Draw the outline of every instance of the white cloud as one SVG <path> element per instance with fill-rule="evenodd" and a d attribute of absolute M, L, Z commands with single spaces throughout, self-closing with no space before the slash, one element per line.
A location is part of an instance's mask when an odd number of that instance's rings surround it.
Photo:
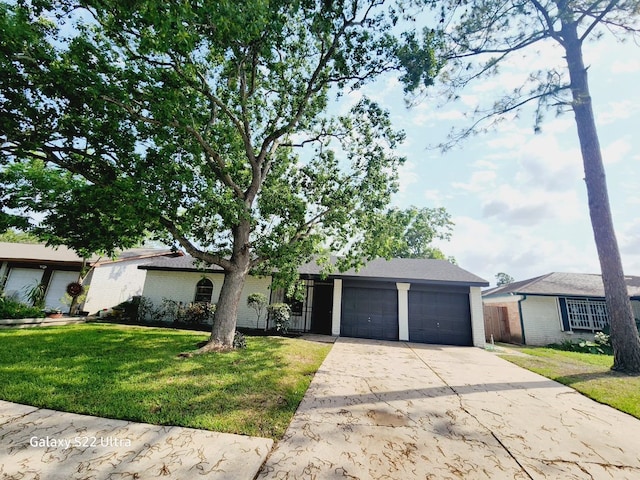
<path fill-rule="evenodd" d="M 496 171 L 486 170 L 481 171 L 477 171 L 472 174 L 468 183 L 458 182 L 454 182 L 451 184 L 453 188 L 470 192 L 480 192 L 484 191 L 492 185 L 497 176 Z"/>
<path fill-rule="evenodd" d="M 609 165 L 620 162 L 621 160 L 625 159 L 632 150 L 632 147 L 628 138 L 622 138 L 612 142 L 602 149 L 603 159 L 605 165 Z"/>
<path fill-rule="evenodd" d="M 588 239 L 580 244 L 567 240 L 554 238 L 551 231 L 535 230 L 522 227 L 512 227 L 506 229 L 489 221 L 481 221 L 465 216 L 453 217 L 455 228 L 451 241 L 439 245 L 446 254 L 454 256 L 461 267 L 471 271 L 495 284 L 495 274 L 502 271 L 512 275 L 517 281 L 556 271 L 597 273 L 599 269 L 594 247 Z"/>
<path fill-rule="evenodd" d="M 611 69 L 611 73 L 617 74 L 626 73 L 635 73 L 640 71 L 640 60 L 633 58 L 627 58 L 624 60 L 617 60 L 613 62 Z"/>
<path fill-rule="evenodd" d="M 613 123 L 618 120 L 622 120 L 627 119 L 637 113 L 640 106 L 640 102 L 632 100 L 624 100 L 622 101 L 609 102 L 603 110 L 596 112 L 596 117 L 598 125 L 607 125 Z"/>
<path fill-rule="evenodd" d="M 414 162 L 408 159 L 403 166 L 398 170 L 399 180 L 399 193 L 403 194 L 407 192 L 410 186 L 418 182 L 419 180 L 419 176 L 415 169 L 416 166 Z"/>
<path fill-rule="evenodd" d="M 484 159 L 474 161 L 471 165 L 474 167 L 481 169 L 485 169 L 496 170 L 499 166 L 494 162 Z"/>

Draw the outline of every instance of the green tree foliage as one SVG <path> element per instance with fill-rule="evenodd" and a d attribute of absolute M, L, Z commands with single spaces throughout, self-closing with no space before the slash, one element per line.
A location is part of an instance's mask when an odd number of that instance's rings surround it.
<path fill-rule="evenodd" d="M 449 213 L 443 208 L 432 208 L 412 206 L 406 209 L 390 209 L 377 217 L 373 217 L 367 231 L 372 233 L 373 250 L 381 256 L 388 258 L 423 258 L 446 259 L 444 253 L 438 248 L 432 245 L 434 240 L 446 240 L 450 239 L 453 226 Z"/>
<path fill-rule="evenodd" d="M 8 230 L 0 234 L 0 242 L 14 243 L 18 243 L 37 244 L 41 241 L 34 235 L 26 232 L 22 232 L 18 230 L 14 229 L 8 229 Z"/>
<path fill-rule="evenodd" d="M 495 277 L 497 281 L 496 286 L 502 286 L 507 285 L 514 282 L 514 278 L 511 276 L 503 272 L 499 272 L 499 273 L 495 275 Z"/>
<path fill-rule="evenodd" d="M 379 255 L 367 231 L 372 219 L 384 212 L 397 186 L 397 168 L 404 160 L 393 152 L 404 135 L 392 129 L 387 112 L 365 97 L 340 116 L 326 114 L 331 92 L 349 92 L 385 72 L 399 68 L 396 42 L 390 33 L 399 19 L 394 7 L 375 0 L 348 0 L 343 2 L 266 0 L 199 2 L 61 1 L 0 3 L 0 185 L 0 227 L 15 226 L 34 233 L 51 244 L 66 244 L 84 255 L 95 250 L 108 253 L 135 245 L 149 231 L 155 239 L 179 246 L 202 262 L 221 266 L 225 274 L 208 349 L 232 346 L 240 295 L 247 273 L 278 273 L 289 282 L 296 276 L 296 266 L 314 256 L 326 257 L 330 251 L 348 251 L 339 268 L 347 268 Z M 436 68 L 424 54 L 419 65 L 427 70 Z"/>
<path fill-rule="evenodd" d="M 447 64 L 440 77 L 452 100 L 458 97 L 460 89 L 477 80 L 494 74 L 512 57 L 539 47 L 543 43 L 555 43 L 563 50 L 565 66 L 532 71 L 519 87 L 507 92 L 486 108 L 475 111 L 475 121 L 470 128 L 454 133 L 450 139 L 453 143 L 504 118 L 506 114 L 516 113 L 526 104 L 535 104 L 535 127 L 539 130 L 545 111 L 551 107 L 559 113 L 570 110 L 574 113 L 581 150 L 592 226 L 600 263 L 611 324 L 611 337 L 614 353 L 614 370 L 640 372 L 640 341 L 635 333 L 634 321 L 612 219 L 601 151 L 593 112 L 586 67 L 583 60 L 583 43 L 609 32 L 622 36 L 637 36 L 640 31 L 640 2 L 636 0 L 572 0 L 474 0 L 462 2 L 455 0 L 427 0 L 417 2 L 437 13 L 440 22 L 425 29 L 420 40 L 415 34 L 407 35 L 406 49 L 419 59 L 425 58 L 424 50 L 436 49 Z M 433 83 L 432 72 L 411 64 L 412 55 L 403 50 L 403 61 L 414 73 L 405 78 L 406 90 L 414 92 Z"/>

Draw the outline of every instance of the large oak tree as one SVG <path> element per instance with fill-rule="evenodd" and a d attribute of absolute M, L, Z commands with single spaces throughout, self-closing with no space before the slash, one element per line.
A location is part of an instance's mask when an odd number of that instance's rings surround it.
<path fill-rule="evenodd" d="M 556 68 L 551 64 L 548 69 L 531 72 L 523 84 L 499 98 L 486 110 L 477 110 L 474 127 L 455 134 L 452 139 L 456 142 L 481 127 L 486 120 L 490 121 L 530 103 L 536 104 L 536 128 L 541 121 L 544 110 L 551 107 L 560 111 L 571 110 L 574 114 L 582 156 L 591 222 L 600 263 L 611 327 L 611 337 L 614 353 L 613 370 L 640 372 L 640 343 L 627 290 L 618 246 L 614 230 L 600 145 L 593 111 L 586 66 L 583 59 L 583 43 L 606 33 L 633 37 L 639 33 L 640 3 L 636 0 L 426 0 L 418 2 L 439 14 L 439 23 L 424 30 L 422 37 L 414 33 L 407 35 L 407 47 L 400 55 L 412 73 L 405 77 L 407 91 L 420 90 L 421 78 L 430 84 L 433 80 L 431 71 L 423 72 L 416 61 L 432 54 L 435 47 L 447 66 L 442 71 L 442 80 L 452 98 L 456 98 L 461 89 L 481 78 L 493 75 L 515 55 L 537 48 L 545 42 L 558 44 L 564 52 L 565 68 Z"/>
<path fill-rule="evenodd" d="M 343 115 L 327 115 L 331 94 L 349 92 L 386 71 L 397 69 L 396 42 L 390 33 L 398 18 L 393 8 L 377 0 L 347 0 L 336 2 L 306 0 L 188 1 L 175 2 L 102 0 L 0 3 L 0 161 L 2 186 L 0 227 L 14 226 L 33 233 L 53 244 L 66 244 L 82 253 L 127 248 L 148 234 L 180 247 L 200 261 L 222 267 L 225 274 L 208 349 L 232 346 L 241 289 L 249 272 L 273 273 L 292 279 L 299 263 L 331 251 L 348 251 L 342 267 L 388 253 L 367 231 L 373 217 L 384 213 L 397 184 L 396 168 L 404 161 L 393 151 L 404 135 L 392 130 L 387 113 L 365 97 Z"/>

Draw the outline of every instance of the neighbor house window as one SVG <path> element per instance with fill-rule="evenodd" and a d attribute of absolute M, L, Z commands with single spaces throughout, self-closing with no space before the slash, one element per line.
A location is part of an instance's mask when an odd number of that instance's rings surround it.
<path fill-rule="evenodd" d="M 588 330 L 593 332 L 602 330 L 609 325 L 609 321 L 606 301 L 582 299 L 561 299 L 565 301 L 567 319 L 571 330 Z"/>
<path fill-rule="evenodd" d="M 208 278 L 203 278 L 197 283 L 195 297 L 194 301 L 197 302 L 211 303 L 212 296 L 213 292 L 213 283 Z"/>

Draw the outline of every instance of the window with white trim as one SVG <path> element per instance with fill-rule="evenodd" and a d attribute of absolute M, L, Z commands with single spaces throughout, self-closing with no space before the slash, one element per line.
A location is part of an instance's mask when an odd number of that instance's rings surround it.
<path fill-rule="evenodd" d="M 574 299 L 566 298 L 566 309 L 569 323 L 571 330 L 588 330 L 593 332 L 602 330 L 609 325 L 609 321 L 607 307 L 605 301 L 582 299 Z"/>
<path fill-rule="evenodd" d="M 210 303 L 212 298 L 213 290 L 213 283 L 208 278 L 203 278 L 197 283 L 196 287 L 196 291 L 195 295 L 194 302 L 198 303 L 201 302 L 206 303 Z"/>

